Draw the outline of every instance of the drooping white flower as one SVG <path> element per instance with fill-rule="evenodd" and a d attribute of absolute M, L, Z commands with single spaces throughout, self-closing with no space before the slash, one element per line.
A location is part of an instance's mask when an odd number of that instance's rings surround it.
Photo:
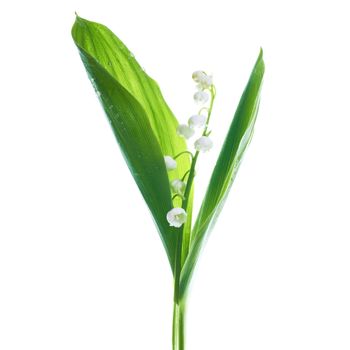
<path fill-rule="evenodd" d="M 208 89 L 212 86 L 213 82 L 213 77 L 209 75 L 202 71 L 195 71 L 192 75 L 193 80 L 197 83 L 198 83 L 198 88 L 201 90 Z"/>
<path fill-rule="evenodd" d="M 207 89 L 208 89 L 212 86 L 213 82 L 213 80 L 212 76 L 204 75 L 198 83 L 198 88 L 202 90 Z"/>
<path fill-rule="evenodd" d="M 205 103 L 209 100 L 209 96 L 207 92 L 203 91 L 197 91 L 194 95 L 193 97 L 196 102 L 200 104 L 204 104 Z"/>
<path fill-rule="evenodd" d="M 204 115 L 194 115 L 190 117 L 188 121 L 188 125 L 192 128 L 200 128 L 204 126 L 206 122 L 206 116 Z"/>
<path fill-rule="evenodd" d="M 177 165 L 177 163 L 175 159 L 174 159 L 170 156 L 166 155 L 165 157 L 164 155 L 164 159 L 166 167 L 166 168 L 168 171 L 176 169 Z"/>
<path fill-rule="evenodd" d="M 180 124 L 177 128 L 177 134 L 185 138 L 186 139 L 188 139 L 194 135 L 194 130 L 189 127 L 188 125 L 184 124 Z"/>
<path fill-rule="evenodd" d="M 187 219 L 187 215 L 186 211 L 182 208 L 175 207 L 168 212 L 166 217 L 169 224 L 171 226 L 178 228 L 182 226 L 186 221 Z"/>
<path fill-rule="evenodd" d="M 180 194 L 178 195 L 183 196 L 186 188 L 186 183 L 180 180 L 181 179 L 176 179 L 171 182 L 171 187 L 172 191 L 176 194 Z"/>
<path fill-rule="evenodd" d="M 202 136 L 197 140 L 195 141 L 194 146 L 197 151 L 207 152 L 208 151 L 213 147 L 213 143 L 211 139 L 207 136 Z"/>
<path fill-rule="evenodd" d="M 192 78 L 195 82 L 199 83 L 206 74 L 202 71 L 195 71 L 194 73 L 193 71 Z"/>

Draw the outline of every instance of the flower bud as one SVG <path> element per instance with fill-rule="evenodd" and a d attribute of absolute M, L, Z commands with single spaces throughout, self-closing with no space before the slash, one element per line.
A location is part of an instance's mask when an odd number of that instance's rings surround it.
<path fill-rule="evenodd" d="M 207 152 L 208 151 L 213 147 L 213 143 L 211 139 L 210 138 L 206 136 L 202 136 L 197 140 L 195 141 L 194 146 L 197 151 Z"/>
<path fill-rule="evenodd" d="M 185 137 L 183 138 L 188 139 L 194 135 L 194 130 L 189 127 L 188 125 L 184 124 L 180 124 L 177 128 L 177 134 L 180 136 Z"/>
<path fill-rule="evenodd" d="M 206 122 L 206 116 L 202 115 L 194 115 L 190 117 L 188 121 L 188 125 L 192 128 L 200 128 L 204 126 Z"/>
<path fill-rule="evenodd" d="M 175 159 L 174 159 L 170 156 L 166 155 L 165 157 L 164 155 L 165 166 L 166 164 L 166 169 L 169 171 L 176 169 L 177 165 L 177 163 Z"/>
<path fill-rule="evenodd" d="M 178 228 L 182 226 L 186 221 L 187 219 L 187 215 L 186 211 L 182 208 L 179 208 L 177 207 L 172 209 L 168 212 L 166 217 L 168 222 L 170 226 Z"/>

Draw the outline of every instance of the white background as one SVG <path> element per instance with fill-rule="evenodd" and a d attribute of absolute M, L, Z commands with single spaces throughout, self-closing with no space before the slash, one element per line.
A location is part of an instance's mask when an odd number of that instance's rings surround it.
<path fill-rule="evenodd" d="M 201 157 L 198 169 L 197 200 L 199 204 L 225 134 L 260 47 L 264 47 L 266 68 L 261 107 L 254 137 L 228 200 L 197 268 L 189 302 L 187 336 L 189 350 L 327 349 L 348 350 L 350 346 L 350 311 L 349 136 L 350 24 L 346 1 L 135 1 L 13 1 L 0 5 L 1 52 L 0 78 L 0 350 L 171 349 L 172 282 L 167 260 L 147 209 L 130 175 L 84 70 L 70 35 L 75 10 L 83 17 L 106 24 L 128 45 L 146 71 L 159 82 L 165 97 L 182 123 L 194 112 L 192 70 L 203 69 L 214 74 L 218 94 L 212 121 L 214 151 Z"/>

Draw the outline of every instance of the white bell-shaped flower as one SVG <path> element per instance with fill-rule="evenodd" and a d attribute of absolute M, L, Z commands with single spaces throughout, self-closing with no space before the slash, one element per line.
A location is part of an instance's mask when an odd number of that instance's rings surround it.
<path fill-rule="evenodd" d="M 180 136 L 185 137 L 183 138 L 188 139 L 194 135 L 194 130 L 189 127 L 188 125 L 184 124 L 180 124 L 177 128 L 177 134 Z"/>
<path fill-rule="evenodd" d="M 203 78 L 206 74 L 202 71 L 198 71 L 200 70 L 193 72 L 192 77 L 193 80 L 197 83 L 199 83 Z"/>
<path fill-rule="evenodd" d="M 206 152 L 210 150 L 213 146 L 213 143 L 211 139 L 207 136 L 203 136 L 201 137 L 195 141 L 194 146 L 197 151 Z"/>
<path fill-rule="evenodd" d="M 203 91 L 200 90 L 195 93 L 193 97 L 195 101 L 199 104 L 205 104 L 209 99 L 209 94 L 207 92 Z"/>
<path fill-rule="evenodd" d="M 177 165 L 177 163 L 175 159 L 174 159 L 170 156 L 166 155 L 165 157 L 164 155 L 164 159 L 166 167 L 166 168 L 168 171 L 176 169 Z"/>
<path fill-rule="evenodd" d="M 198 83 L 198 87 L 201 89 L 209 89 L 213 84 L 213 80 L 212 76 L 206 75 L 202 76 Z"/>
<path fill-rule="evenodd" d="M 192 74 L 192 78 L 197 84 L 198 82 L 198 87 L 200 90 L 209 89 L 213 84 L 213 77 L 209 75 L 202 71 L 196 71 Z"/>
<path fill-rule="evenodd" d="M 174 193 L 179 195 L 182 196 L 184 195 L 186 187 L 186 183 L 180 180 L 180 179 L 176 179 L 171 182 L 171 188 Z"/>
<path fill-rule="evenodd" d="M 190 117 L 188 121 L 188 125 L 192 128 L 200 128 L 204 126 L 206 122 L 206 118 L 208 118 L 204 115 L 194 115 Z"/>
<path fill-rule="evenodd" d="M 177 207 L 172 209 L 168 212 L 166 217 L 169 224 L 171 226 L 178 228 L 182 226 L 186 221 L 187 219 L 187 215 L 186 211 L 182 208 L 179 208 Z"/>

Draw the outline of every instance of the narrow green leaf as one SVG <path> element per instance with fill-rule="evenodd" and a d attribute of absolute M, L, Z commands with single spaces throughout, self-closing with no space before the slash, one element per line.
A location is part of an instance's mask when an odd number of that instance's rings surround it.
<path fill-rule="evenodd" d="M 180 178 L 190 167 L 190 158 L 186 155 L 177 158 L 178 168 L 167 174 L 164 164 L 163 155 L 175 155 L 186 150 L 186 143 L 175 133 L 178 123 L 164 99 L 156 82 L 147 75 L 124 44 L 106 27 L 100 24 L 77 17 L 72 30 L 72 36 L 80 52 L 81 57 L 90 77 L 100 96 L 101 101 L 132 174 L 142 193 L 154 217 L 169 258 L 170 264 L 174 268 L 176 232 L 166 221 L 166 213 L 172 206 L 169 179 Z M 189 236 L 190 232 L 192 205 L 188 209 L 188 220 L 185 229 L 185 235 Z M 174 201 L 176 206 L 182 203 Z"/>
<path fill-rule="evenodd" d="M 191 240 L 189 253 L 181 273 L 181 283 L 180 290 L 182 295 L 185 293 L 202 247 L 218 216 L 222 208 L 238 170 L 243 155 L 253 135 L 253 130 L 258 110 L 260 97 L 260 92 L 265 68 L 263 58 L 262 49 L 251 74 L 250 78 L 241 98 L 233 120 L 220 153 L 215 167 L 205 196 L 193 229 Z"/>

